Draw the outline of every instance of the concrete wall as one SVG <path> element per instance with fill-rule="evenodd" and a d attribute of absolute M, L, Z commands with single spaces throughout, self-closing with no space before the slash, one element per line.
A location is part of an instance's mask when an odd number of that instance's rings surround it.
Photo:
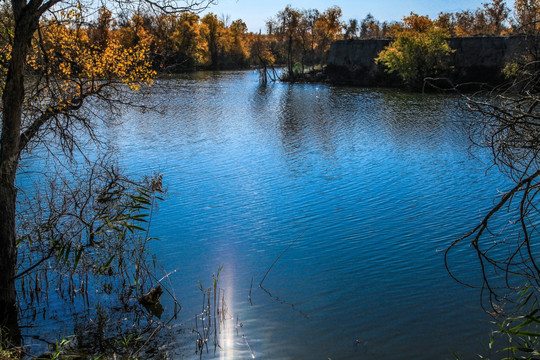
<path fill-rule="evenodd" d="M 449 38 L 450 47 L 456 50 L 451 56 L 450 65 L 454 68 L 444 75 L 454 81 L 459 82 L 478 81 L 482 82 L 495 83 L 504 80 L 501 71 L 507 62 L 529 53 L 536 53 L 540 47 L 539 38 L 522 36 L 502 37 L 484 37 Z M 391 40 L 343 40 L 332 43 L 327 62 L 329 80 L 335 82 L 368 86 L 377 85 L 397 85 L 401 82 L 396 75 L 386 73 L 381 65 L 377 65 L 374 60 L 382 49 L 389 44 Z"/>

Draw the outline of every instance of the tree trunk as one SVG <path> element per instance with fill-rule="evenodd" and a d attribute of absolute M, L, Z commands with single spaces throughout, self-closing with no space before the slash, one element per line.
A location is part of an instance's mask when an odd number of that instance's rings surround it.
<path fill-rule="evenodd" d="M 288 47 L 287 61 L 289 77 L 289 81 L 293 81 L 294 79 L 294 74 L 293 65 L 294 67 L 293 61 L 292 50 L 293 40 L 292 36 L 289 36 Z"/>
<path fill-rule="evenodd" d="M 20 342 L 20 331 L 17 319 L 17 305 L 15 279 L 17 266 L 16 229 L 16 205 L 17 189 L 15 185 L 15 180 L 21 152 L 21 130 L 22 108 L 24 100 L 24 67 L 29 45 L 33 34 L 38 27 L 39 15 L 35 8 L 21 6 L 21 2 L 12 1 L 15 20 L 15 29 L 11 60 L 9 64 L 2 100 L 3 106 L 2 117 L 2 131 L 0 141 L 0 325 L 7 329 L 7 340 L 16 345 Z"/>
<path fill-rule="evenodd" d="M 7 329 L 7 334 L 4 334 L 6 339 L 14 345 L 19 345 L 20 341 L 20 333 L 17 318 L 18 312 L 17 308 L 15 283 L 14 279 L 15 275 L 17 260 L 15 225 L 15 213 L 16 197 L 17 191 L 11 179 L 2 172 L 0 182 L 0 260 L 0 327 Z"/>

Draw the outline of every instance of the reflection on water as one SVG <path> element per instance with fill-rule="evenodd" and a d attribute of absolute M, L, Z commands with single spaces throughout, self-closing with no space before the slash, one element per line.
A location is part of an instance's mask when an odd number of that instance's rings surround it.
<path fill-rule="evenodd" d="M 224 359 L 247 359 L 252 357 L 268 359 L 390 359 L 451 358 L 451 350 L 469 357 L 481 351 L 489 330 L 489 319 L 479 309 L 477 292 L 454 283 L 446 273 L 440 249 L 475 223 L 481 211 L 491 205 L 497 189 L 504 189 L 504 181 L 497 173 L 485 173 L 482 153 L 473 158 L 468 152 L 467 127 L 470 121 L 457 108 L 457 99 L 450 96 L 408 94 L 387 90 L 340 88 L 318 85 L 258 84 L 256 72 L 193 73 L 163 83 L 167 88 L 153 90 L 154 101 L 163 103 L 164 114 L 125 112 L 122 124 L 107 129 L 112 142 L 119 148 L 124 166 L 136 173 L 162 172 L 170 193 L 153 220 L 153 235 L 161 239 L 153 248 L 166 271 L 179 270 L 171 278 L 174 290 L 182 304 L 182 327 L 190 330 L 200 309 L 201 294 L 197 286 L 223 266 L 219 285 L 232 318 L 219 334 L 220 347 L 215 356 Z M 470 280 L 475 280 L 474 255 L 460 251 L 457 264 Z M 189 333 L 173 345 L 179 356 L 196 359 Z M 257 285 L 275 261 L 264 283 L 265 291 Z M 214 358 L 212 350 L 202 358 Z"/>

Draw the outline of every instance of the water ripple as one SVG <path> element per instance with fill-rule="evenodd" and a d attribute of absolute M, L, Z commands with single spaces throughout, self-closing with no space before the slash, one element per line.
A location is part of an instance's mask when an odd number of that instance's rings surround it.
<path fill-rule="evenodd" d="M 469 120 L 457 107 L 457 99 L 451 96 L 409 94 L 388 90 L 340 88 L 318 85 L 258 84 L 255 72 L 228 72 L 186 75 L 166 82 L 167 92 L 154 95 L 164 101 L 164 115 L 130 112 L 112 136 L 120 149 L 126 167 L 136 172 L 161 171 L 169 189 L 168 199 L 161 205 L 153 223 L 153 234 L 161 239 L 154 249 L 167 268 L 182 270 L 174 285 L 183 296 L 185 319 L 190 319 L 199 305 L 196 289 L 198 279 L 207 277 L 222 265 L 232 285 L 224 290 L 236 294 L 234 307 L 244 324 L 256 353 L 267 359 L 357 358 L 372 359 L 415 358 L 450 358 L 450 349 L 474 355 L 487 329 L 474 292 L 456 285 L 446 274 L 440 252 L 455 236 L 472 227 L 481 211 L 490 205 L 497 188 L 506 184 L 500 173 L 485 173 L 485 165 L 468 153 L 467 125 Z M 264 283 L 274 297 L 253 288 L 254 307 L 246 302 L 252 276 L 258 283 L 270 265 L 305 229 L 305 233 L 278 261 Z M 475 269 L 469 269 L 472 254 L 463 253 L 459 265 L 473 280 Z M 235 346 L 243 351 L 241 338 Z"/>

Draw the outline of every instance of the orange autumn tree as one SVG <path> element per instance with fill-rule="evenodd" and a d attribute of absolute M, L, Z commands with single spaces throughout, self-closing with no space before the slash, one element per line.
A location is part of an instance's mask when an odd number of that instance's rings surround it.
<path fill-rule="evenodd" d="M 514 3 L 515 18 L 517 30 L 516 28 L 517 33 L 534 34 L 538 34 L 540 27 L 540 0 L 516 0 Z"/>
<path fill-rule="evenodd" d="M 137 27 L 135 33 L 136 41 L 131 39 L 126 43 L 125 34 L 118 32 L 111 32 L 103 42 L 93 42 L 87 29 L 73 24 L 80 15 L 75 10 L 66 13 L 62 12 L 53 20 L 47 20 L 42 23 L 38 37 L 34 39 L 32 49 L 27 59 L 29 66 L 41 81 L 34 85 L 34 91 L 39 93 L 41 99 L 57 99 L 57 103 L 46 102 L 47 109 L 54 111 L 61 112 L 62 108 L 79 102 L 86 97 L 96 94 L 114 85 L 124 84 L 134 91 L 139 90 L 141 86 L 151 85 L 156 72 L 151 68 L 150 55 L 151 39 L 142 27 Z M 45 111 L 40 105 L 34 104 L 34 109 Z"/>
<path fill-rule="evenodd" d="M 188 68 L 193 68 L 203 62 L 206 50 L 206 45 L 203 39 L 203 34 L 201 34 L 201 29 L 199 16 L 188 13 L 182 13 L 177 19 L 174 28 L 174 32 L 170 40 L 174 47 L 175 61 L 180 61 L 181 67 Z"/>
<path fill-rule="evenodd" d="M 342 38 L 342 32 L 345 28 L 345 27 L 341 20 L 342 14 L 342 9 L 338 6 L 333 6 L 324 11 L 318 18 L 315 23 L 315 28 L 314 30 L 316 34 L 318 56 L 321 62 L 325 63 L 326 59 L 325 55 L 329 49 L 332 42 Z"/>
<path fill-rule="evenodd" d="M 52 264 L 63 266 L 70 261 L 72 271 L 86 258 L 99 265 L 99 254 L 109 254 L 104 249 L 109 235 L 102 226 L 96 227 L 95 217 L 89 222 L 85 215 L 64 214 L 79 225 L 81 230 L 76 236 L 64 236 L 68 225 L 57 228 L 56 238 L 43 239 L 44 232 L 26 232 L 19 225 L 30 217 L 21 217 L 20 200 L 16 179 L 23 159 L 22 155 L 40 145 L 48 151 L 59 151 L 72 161 L 77 150 L 88 161 L 77 141 L 77 135 L 100 141 L 94 125 L 104 117 L 96 116 L 91 104 L 97 103 L 109 105 L 135 105 L 131 96 L 140 88 L 151 84 L 155 75 L 150 63 L 151 37 L 135 15 L 123 30 L 114 27 L 113 15 L 104 9 L 94 9 L 92 1 L 48 0 L 12 0 L 2 3 L 0 29 L 0 92 L 2 96 L 1 107 L 0 162 L 0 325 L 2 340 L 15 344 L 20 343 L 19 307 L 24 300 L 17 293 L 30 283 L 23 281 L 31 274 L 35 283 L 40 268 L 51 269 Z M 130 14 L 144 10 L 169 13 L 179 13 L 183 11 L 202 11 L 214 0 L 188 1 L 150 1 L 142 0 L 134 4 L 127 2 L 109 2 Z M 52 193 L 46 200 L 64 202 L 60 208 L 51 207 L 37 215 L 59 220 L 54 211 L 76 208 L 82 204 L 92 204 L 92 211 L 103 211 L 105 207 L 89 197 L 82 202 L 67 195 L 81 196 L 82 192 L 72 192 L 63 196 Z M 120 179 L 114 170 L 95 164 L 103 170 L 102 183 L 112 181 L 123 191 L 133 186 L 126 183 L 120 184 Z M 116 249 L 108 248 L 122 254 L 127 242 L 121 241 Z M 88 182 L 80 182 L 81 186 L 90 192 L 96 191 L 98 186 L 88 188 Z M 73 172 L 70 180 L 76 181 L 87 173 L 79 174 Z M 96 26 L 92 25 L 95 14 L 99 17 Z M 123 209 L 129 211 L 129 198 L 124 198 L 128 203 Z M 94 241 L 97 236 L 105 236 L 100 242 Z M 47 232 L 56 228 L 49 224 Z M 64 164 L 67 170 L 74 163 Z"/>

